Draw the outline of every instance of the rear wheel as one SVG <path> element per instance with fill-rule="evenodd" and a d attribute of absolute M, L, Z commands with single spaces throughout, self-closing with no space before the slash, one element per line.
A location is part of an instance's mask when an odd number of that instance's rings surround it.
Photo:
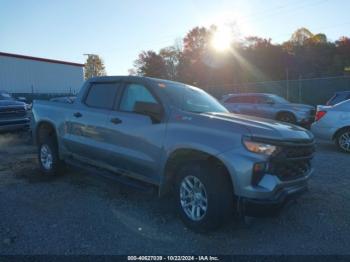
<path fill-rule="evenodd" d="M 282 113 L 278 114 L 277 118 L 276 118 L 278 121 L 294 124 L 296 123 L 296 119 L 294 115 L 292 113 L 284 112 L 286 113 Z"/>
<path fill-rule="evenodd" d="M 336 143 L 339 149 L 343 151 L 343 152 L 350 153 L 350 127 L 339 132 L 336 137 Z"/>
<path fill-rule="evenodd" d="M 38 152 L 38 158 L 40 166 L 40 168 L 43 174 L 50 176 L 58 175 L 59 174 L 61 170 L 63 165 L 59 158 L 58 151 L 57 143 L 54 137 L 48 136 L 39 143 Z"/>
<path fill-rule="evenodd" d="M 176 197 L 178 210 L 181 218 L 185 225 L 195 231 L 200 232 L 204 232 L 212 230 L 218 227 L 228 220 L 233 213 L 234 199 L 231 181 L 223 168 L 218 167 L 213 164 L 207 163 L 203 161 L 197 161 L 186 164 L 178 170 L 176 180 Z"/>

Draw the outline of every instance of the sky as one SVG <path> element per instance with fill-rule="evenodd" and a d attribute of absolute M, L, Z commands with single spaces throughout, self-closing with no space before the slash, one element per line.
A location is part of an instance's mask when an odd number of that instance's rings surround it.
<path fill-rule="evenodd" d="M 325 33 L 332 42 L 342 36 L 350 36 L 350 0 L 344 0 L 222 0 L 177 0 L 173 1 L 163 0 L 67 0 L 0 0 L 0 52 L 4 52 L 62 60 L 81 63 L 85 61 L 84 54 L 89 53 L 98 54 L 104 59 L 107 75 L 123 75 L 128 74 L 128 69 L 133 68 L 133 62 L 142 50 L 158 50 L 163 47 L 170 46 L 183 37 L 192 28 L 196 26 L 209 26 L 213 24 L 220 26 L 234 24 L 237 38 L 254 35 L 271 39 L 275 43 L 285 42 L 297 28 L 305 27 L 314 33 Z"/>

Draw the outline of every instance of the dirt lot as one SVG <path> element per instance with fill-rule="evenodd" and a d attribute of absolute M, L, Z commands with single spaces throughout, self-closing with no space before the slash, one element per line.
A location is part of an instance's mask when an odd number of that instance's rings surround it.
<path fill-rule="evenodd" d="M 280 216 L 271 218 L 247 219 L 245 223 L 235 221 L 216 232 L 205 235 L 196 234 L 186 229 L 174 214 L 171 200 L 159 199 L 154 191 L 141 192 L 105 178 L 83 172 L 69 171 L 64 176 L 49 180 L 42 177 L 38 171 L 35 150 L 26 134 L 1 134 L 0 139 L 0 254 L 7 254 L 209 254 L 350 254 L 350 156 L 337 151 L 331 143 L 319 143 L 316 157 L 314 161 L 316 172 L 310 183 L 310 191 L 295 202 L 288 205 Z"/>

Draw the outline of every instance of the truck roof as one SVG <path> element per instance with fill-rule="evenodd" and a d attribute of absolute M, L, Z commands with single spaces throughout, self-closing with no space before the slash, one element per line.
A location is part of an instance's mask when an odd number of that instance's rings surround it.
<path fill-rule="evenodd" d="M 184 83 L 179 82 L 163 79 L 150 77 L 138 76 L 103 76 L 99 77 L 94 77 L 86 81 L 93 82 L 104 82 L 123 81 L 136 81 L 134 80 L 149 82 L 147 83 L 154 84 L 165 84 L 172 85 L 170 84 L 180 85 L 178 84 L 187 85 Z"/>
<path fill-rule="evenodd" d="M 162 79 L 149 77 L 139 76 L 100 76 L 98 77 L 94 77 L 88 80 L 88 81 L 95 82 L 115 81 L 126 80 L 131 80 L 129 81 L 136 80 L 145 80 L 159 82 L 175 82 L 173 81 Z"/>

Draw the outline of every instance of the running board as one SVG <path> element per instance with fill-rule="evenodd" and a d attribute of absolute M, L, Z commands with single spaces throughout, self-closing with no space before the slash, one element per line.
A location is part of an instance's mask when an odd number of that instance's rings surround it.
<path fill-rule="evenodd" d="M 117 182 L 133 188 L 142 191 L 146 192 L 150 192 L 154 190 L 154 185 L 141 181 L 134 179 L 122 174 L 115 173 L 86 164 L 79 161 L 75 159 L 73 160 L 69 159 L 65 159 L 65 163 L 75 169 L 83 170 L 89 172 L 89 174 L 95 175 L 101 177 L 101 176 L 108 179 L 113 180 Z"/>

